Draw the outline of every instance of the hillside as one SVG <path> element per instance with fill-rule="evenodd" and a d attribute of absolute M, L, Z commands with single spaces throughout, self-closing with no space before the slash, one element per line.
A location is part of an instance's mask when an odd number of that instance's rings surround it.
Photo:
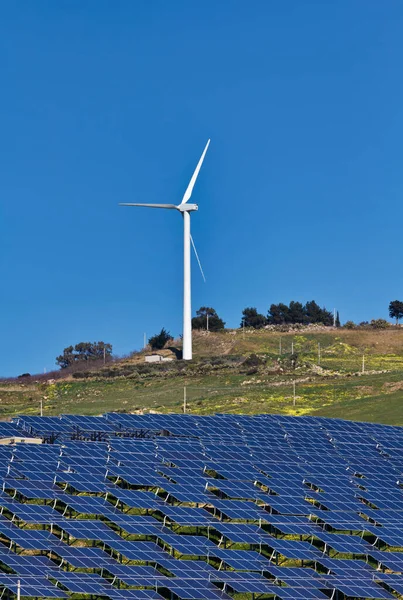
<path fill-rule="evenodd" d="M 403 425 L 403 329 L 395 328 L 384 330 L 354 330 L 318 328 L 291 332 L 259 330 L 212 333 L 195 333 L 194 338 L 195 359 L 190 363 L 176 361 L 159 364 L 145 364 L 143 353 L 107 365 L 97 371 L 80 373 L 52 382 L 23 382 L 19 380 L 0 383 L 0 415 L 3 419 L 20 414 L 39 414 L 41 399 L 45 416 L 65 413 L 98 414 L 108 411 L 137 411 L 180 412 L 183 406 L 184 385 L 186 389 L 188 411 L 200 414 L 227 412 L 252 414 L 269 412 L 293 415 L 320 415 Z"/>

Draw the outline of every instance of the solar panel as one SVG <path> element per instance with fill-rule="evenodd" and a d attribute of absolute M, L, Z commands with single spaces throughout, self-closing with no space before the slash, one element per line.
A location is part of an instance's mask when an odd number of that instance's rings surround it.
<path fill-rule="evenodd" d="M 395 597 L 392 594 L 380 586 L 367 580 L 363 580 L 357 581 L 356 579 L 340 578 L 336 576 L 328 576 L 326 579 L 327 583 L 347 596 L 356 597 L 375 600 L 380 599 L 391 599 Z"/>
<path fill-rule="evenodd" d="M 18 581 L 20 584 L 21 596 L 39 597 L 46 598 L 66 598 L 67 594 L 48 581 L 45 577 L 21 576 L 0 574 L 0 586 L 11 591 L 15 594 L 17 594 Z"/>
<path fill-rule="evenodd" d="M 209 579 L 214 582 L 223 583 L 230 586 L 235 592 L 240 593 L 274 594 L 276 594 L 278 587 L 269 582 L 266 578 L 255 572 L 244 572 L 238 573 L 234 571 L 219 571 L 213 574 L 209 574 Z"/>
<path fill-rule="evenodd" d="M 106 580 L 93 573 L 83 573 L 73 572 L 57 571 L 56 573 L 52 573 L 48 576 L 67 588 L 71 592 L 81 594 L 99 595 L 101 596 L 107 594 L 111 587 L 110 583 Z"/>
<path fill-rule="evenodd" d="M 10 425 L 17 431 L 42 435 L 50 443 L 0 448 L 0 573 L 4 575 L 3 587 L 15 594 L 15 576 L 24 580 L 24 592 L 66 596 L 75 594 L 114 598 L 157 598 L 174 596 L 182 599 L 230 598 L 237 594 L 263 594 L 267 597 L 302 599 L 335 597 L 386 598 L 402 593 L 403 553 L 394 550 L 403 548 L 403 488 L 402 463 L 403 432 L 399 428 L 319 418 L 293 418 L 276 415 L 220 415 L 205 417 L 194 415 L 135 415 L 110 413 L 100 417 L 63 416 L 55 418 L 20 417 Z M 121 589 L 127 586 L 150 589 Z"/>
<path fill-rule="evenodd" d="M 107 592 L 106 596 L 112 600 L 164 600 L 162 596 L 153 590 L 143 589 L 129 590 L 131 589 L 114 589 Z"/>
<path fill-rule="evenodd" d="M 316 532 L 315 535 L 319 540 L 323 541 L 326 545 L 340 553 L 355 554 L 367 554 L 371 548 L 371 546 L 363 541 L 360 537 L 351 535 L 320 532 Z"/>

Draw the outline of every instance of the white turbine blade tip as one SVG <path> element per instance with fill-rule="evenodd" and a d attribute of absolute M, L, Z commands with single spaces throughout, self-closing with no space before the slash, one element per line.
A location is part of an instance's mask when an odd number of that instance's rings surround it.
<path fill-rule="evenodd" d="M 190 238 L 193 249 L 195 253 L 196 258 L 199 266 L 202 277 L 204 281 L 204 283 L 206 283 L 206 279 L 204 273 L 198 254 L 194 241 L 192 236 L 190 234 Z"/>
<path fill-rule="evenodd" d="M 120 206 L 130 206 L 143 207 L 154 208 L 173 209 L 177 209 L 176 205 L 170 204 L 156 204 L 136 203 L 119 203 Z"/>
<path fill-rule="evenodd" d="M 190 198 L 192 194 L 193 189 L 201 167 L 204 160 L 205 156 L 206 153 L 210 143 L 210 139 L 208 139 L 207 143 L 201 156 L 194 172 L 187 188 L 183 197 L 181 204 L 183 204 L 187 202 Z"/>

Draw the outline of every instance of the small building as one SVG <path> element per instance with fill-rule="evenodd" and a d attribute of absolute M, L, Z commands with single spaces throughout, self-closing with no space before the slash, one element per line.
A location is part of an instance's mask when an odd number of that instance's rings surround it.
<path fill-rule="evenodd" d="M 171 356 L 166 356 L 159 354 L 155 354 L 151 355 L 146 355 L 145 358 L 145 362 L 150 363 L 171 362 L 174 360 Z"/>
<path fill-rule="evenodd" d="M 151 363 L 162 362 L 163 360 L 163 356 L 159 354 L 154 354 L 152 355 L 146 355 L 145 358 L 145 362 Z"/>
<path fill-rule="evenodd" d="M 42 444 L 43 442 L 42 438 L 28 437 L 24 437 L 15 436 L 11 437 L 8 437 L 0 438 L 0 445 L 21 444 Z"/>

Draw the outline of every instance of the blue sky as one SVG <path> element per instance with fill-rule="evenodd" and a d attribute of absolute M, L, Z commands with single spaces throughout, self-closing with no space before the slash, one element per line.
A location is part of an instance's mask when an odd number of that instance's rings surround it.
<path fill-rule="evenodd" d="M 386 317 L 389 300 L 403 299 L 401 235 L 403 94 L 403 4 L 397 0 L 269 1 L 185 1 L 23 0 L 2 5 L 0 25 L 1 94 L 0 179 L 0 227 L 1 319 L 0 376 L 49 370 L 64 347 L 80 341 L 105 340 L 121 355 L 142 346 L 143 332 L 151 335 L 164 326 L 177 336 L 181 331 L 182 301 L 182 221 L 176 212 L 118 208 L 118 202 L 179 202 L 208 136 L 212 142 L 193 194 L 200 211 L 192 219 L 193 233 L 208 281 L 204 285 L 193 261 L 193 307 L 213 305 L 229 326 L 238 326 L 244 306 L 255 306 L 265 314 L 271 302 L 314 299 L 329 309 L 338 308 L 342 321 Z"/>

